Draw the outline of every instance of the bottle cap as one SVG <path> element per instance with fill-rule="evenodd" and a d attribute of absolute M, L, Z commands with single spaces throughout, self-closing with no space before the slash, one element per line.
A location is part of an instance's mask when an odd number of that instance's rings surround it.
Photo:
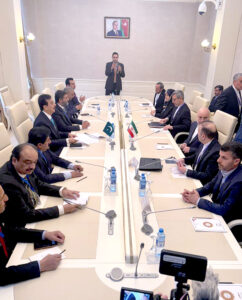
<path fill-rule="evenodd" d="M 159 233 L 163 233 L 164 232 L 163 228 L 160 228 L 159 231 Z"/>

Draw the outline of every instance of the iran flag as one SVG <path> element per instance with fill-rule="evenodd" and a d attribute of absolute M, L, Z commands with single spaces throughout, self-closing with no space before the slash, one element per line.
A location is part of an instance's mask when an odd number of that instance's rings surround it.
<path fill-rule="evenodd" d="M 134 122 L 132 121 L 128 127 L 128 129 L 127 129 L 129 134 L 131 138 L 135 138 L 133 137 L 138 134 L 138 131 Z"/>

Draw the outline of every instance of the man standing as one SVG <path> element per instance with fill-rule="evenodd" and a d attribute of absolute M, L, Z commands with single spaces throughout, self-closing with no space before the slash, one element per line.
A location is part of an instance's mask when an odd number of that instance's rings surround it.
<path fill-rule="evenodd" d="M 112 57 L 112 62 L 108 62 L 106 65 L 105 75 L 108 76 L 107 78 L 105 87 L 106 91 L 105 95 L 109 95 L 113 93 L 116 95 L 119 95 L 121 90 L 122 90 L 122 84 L 121 77 L 125 77 L 124 66 L 123 64 L 118 62 L 118 60 L 119 56 L 117 52 L 113 52 Z"/>
<path fill-rule="evenodd" d="M 208 121 L 210 117 L 210 112 L 208 108 L 204 107 L 203 107 L 199 109 L 197 113 L 197 121 L 194 121 L 191 125 L 188 137 L 187 138 L 180 146 L 181 149 L 185 155 L 186 156 L 188 156 L 196 152 L 199 147 L 201 144 L 201 143 L 198 138 L 198 125 L 205 121 Z"/>
<path fill-rule="evenodd" d="M 107 36 L 113 37 L 118 36 L 122 36 L 122 32 L 119 30 L 118 29 L 118 21 L 116 20 L 115 19 L 112 23 L 112 27 L 113 29 L 107 33 Z"/>
<path fill-rule="evenodd" d="M 151 115 L 155 116 L 157 114 L 161 113 L 162 109 L 163 109 L 165 97 L 165 93 L 164 84 L 161 82 L 157 82 L 155 88 L 155 94 L 154 98 L 153 105 L 155 109 L 151 111 Z"/>
<path fill-rule="evenodd" d="M 223 86 L 221 85 L 217 85 L 216 87 L 215 85 L 214 92 L 214 96 L 211 101 L 209 107 L 210 112 L 215 112 L 215 106 L 218 98 L 221 94 L 223 91 Z"/>

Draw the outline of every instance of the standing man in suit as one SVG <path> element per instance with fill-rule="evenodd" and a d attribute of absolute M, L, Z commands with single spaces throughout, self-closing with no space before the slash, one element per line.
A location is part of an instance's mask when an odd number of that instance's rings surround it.
<path fill-rule="evenodd" d="M 184 95 L 183 91 L 179 90 L 175 90 L 172 95 L 172 99 L 174 106 L 173 110 L 169 116 L 165 118 L 160 120 L 161 125 L 162 124 L 168 124 L 164 126 L 164 130 L 169 130 L 172 136 L 174 137 L 177 133 L 182 132 L 188 132 L 190 128 L 191 122 L 191 115 L 190 110 L 186 103 L 184 101 Z"/>
<path fill-rule="evenodd" d="M 118 29 L 118 21 L 116 20 L 115 19 L 112 23 L 112 30 L 107 33 L 107 36 L 115 37 L 116 36 L 122 36 L 122 32 L 119 30 Z"/>
<path fill-rule="evenodd" d="M 45 94 L 43 94 L 39 96 L 38 100 L 39 106 L 41 111 L 37 117 L 34 122 L 34 127 L 38 127 L 42 126 L 47 127 L 50 131 L 50 136 L 52 141 L 50 145 L 51 150 L 55 152 L 58 156 L 64 147 L 69 146 L 71 145 L 69 144 L 73 144 L 77 142 L 74 135 L 70 133 L 66 132 L 62 132 L 58 130 L 57 126 L 52 116 L 55 111 L 56 104 L 55 103 L 51 97 L 52 96 Z"/>
<path fill-rule="evenodd" d="M 113 93 L 116 95 L 119 95 L 121 90 L 122 90 L 122 82 L 121 78 L 124 77 L 125 77 L 124 65 L 123 64 L 118 62 L 119 56 L 117 52 L 113 52 L 112 57 L 112 62 L 108 62 L 106 65 L 105 75 L 108 76 L 107 78 L 105 87 L 106 91 L 105 95 L 109 95 Z"/>
<path fill-rule="evenodd" d="M 79 101 L 74 91 L 76 87 L 75 80 L 71 77 L 67 78 L 66 77 L 65 83 L 67 88 L 72 88 L 74 93 L 73 97 L 70 99 L 69 104 L 71 106 L 77 111 L 75 112 L 80 112 L 83 106 L 83 104 L 85 100 L 85 96 L 80 96 Z"/>
<path fill-rule="evenodd" d="M 36 242 L 40 242 L 44 240 L 55 241 L 59 243 L 63 244 L 65 237 L 60 231 L 55 231 L 51 232 L 40 230 L 28 229 L 15 227 L 11 228 L 6 227 L 1 218 L 2 214 L 5 210 L 6 202 L 8 201 L 8 197 L 5 193 L 2 187 L 0 185 L 0 286 L 3 286 L 39 277 L 41 272 L 50 271 L 55 270 L 58 266 L 61 260 L 61 254 L 48 255 L 39 261 L 35 261 L 24 264 L 14 266 L 6 267 L 7 262 L 10 257 L 16 243 L 19 242 L 31 243 Z"/>
<path fill-rule="evenodd" d="M 219 96 L 215 105 L 215 111 L 220 110 L 224 112 L 232 115 L 240 120 L 241 110 L 241 103 L 242 77 L 242 73 L 238 73 L 234 75 L 233 80 L 233 84 L 229 87 L 223 91 L 223 93 Z"/>
<path fill-rule="evenodd" d="M 161 82 L 157 82 L 155 88 L 155 93 L 153 103 L 153 105 L 155 109 L 151 111 L 151 115 L 153 115 L 154 116 L 162 111 L 164 104 L 165 97 L 165 93 L 164 84 Z"/>
<path fill-rule="evenodd" d="M 213 177 L 215 177 L 218 171 L 218 167 L 217 160 L 219 156 L 220 146 L 217 140 L 217 130 L 215 124 L 211 121 L 206 121 L 198 125 L 198 138 L 201 144 L 196 153 L 185 158 L 179 159 L 177 163 L 177 167 L 180 172 L 184 174 L 188 177 L 200 180 L 204 184 L 212 180 Z M 192 166 L 193 170 L 187 169 L 184 163 Z"/>
<path fill-rule="evenodd" d="M 75 165 L 71 162 L 59 157 L 53 152 L 49 149 L 49 145 L 51 142 L 50 136 L 50 132 L 47 128 L 43 127 L 39 127 L 37 128 L 32 128 L 28 135 L 28 142 L 36 146 L 38 153 L 38 160 L 34 172 L 35 174 L 41 181 L 49 183 L 54 183 L 66 180 L 71 178 L 75 178 L 83 176 L 83 168 L 79 165 Z M 69 170 L 59 173 L 52 173 L 54 165 L 58 166 L 62 168 L 68 169 Z"/>
<path fill-rule="evenodd" d="M 74 131 L 78 131 L 82 129 L 85 129 L 90 125 L 88 121 L 83 121 L 68 115 L 67 109 L 69 100 L 67 93 L 61 90 L 57 90 L 55 94 L 55 98 L 56 106 L 55 111 L 52 115 L 57 127 L 59 131 L 69 132 Z M 77 125 L 72 125 L 74 124 L 79 124 Z"/>
<path fill-rule="evenodd" d="M 208 108 L 204 107 L 203 107 L 199 109 L 197 113 L 197 121 L 194 121 L 191 125 L 188 137 L 187 138 L 180 146 L 181 149 L 185 155 L 185 156 L 189 156 L 197 151 L 197 150 L 201 144 L 201 143 L 198 138 L 198 125 L 199 125 L 205 121 L 208 121 L 210 118 L 210 112 Z"/>
<path fill-rule="evenodd" d="M 223 91 L 223 86 L 221 85 L 217 85 L 216 87 L 215 85 L 214 92 L 214 96 L 211 101 L 209 107 L 210 112 L 215 112 L 215 106 L 218 98 L 221 94 Z"/>
<path fill-rule="evenodd" d="M 8 226 L 8 224 L 20 226 L 25 226 L 27 223 L 36 222 L 49 219 L 57 218 L 62 215 L 76 211 L 78 207 L 77 205 L 68 205 L 59 204 L 61 205 L 40 209 L 36 209 L 36 207 L 40 202 L 40 195 L 43 195 L 55 197 L 61 197 L 69 199 L 75 199 L 79 196 L 79 192 L 70 190 L 66 188 L 52 185 L 43 182 L 33 173 L 38 159 L 38 153 L 36 147 L 31 144 L 20 144 L 13 149 L 10 160 L 3 165 L 0 169 L 0 183 L 2 186 L 9 199 L 2 219 Z"/>
<path fill-rule="evenodd" d="M 189 191 L 185 189 L 182 195 L 184 201 L 196 205 L 200 208 L 222 216 L 223 216 L 227 223 L 233 220 L 242 218 L 242 203 L 241 199 L 242 191 L 242 168 L 241 164 L 242 156 L 242 145 L 236 142 L 230 142 L 221 146 L 220 155 L 217 161 L 220 170 L 213 180 L 197 190 Z M 208 195 L 212 193 L 212 202 L 201 197 Z"/>

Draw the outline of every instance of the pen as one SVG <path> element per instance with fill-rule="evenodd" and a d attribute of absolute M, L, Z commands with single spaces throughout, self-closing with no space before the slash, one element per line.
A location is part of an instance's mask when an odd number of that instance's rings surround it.
<path fill-rule="evenodd" d="M 87 178 L 87 176 L 84 177 L 76 181 L 77 182 L 79 182 Z"/>
<path fill-rule="evenodd" d="M 64 250 L 59 253 L 60 255 L 64 253 L 66 250 L 65 248 Z"/>
<path fill-rule="evenodd" d="M 168 145 L 168 143 L 156 143 L 159 145 Z"/>

